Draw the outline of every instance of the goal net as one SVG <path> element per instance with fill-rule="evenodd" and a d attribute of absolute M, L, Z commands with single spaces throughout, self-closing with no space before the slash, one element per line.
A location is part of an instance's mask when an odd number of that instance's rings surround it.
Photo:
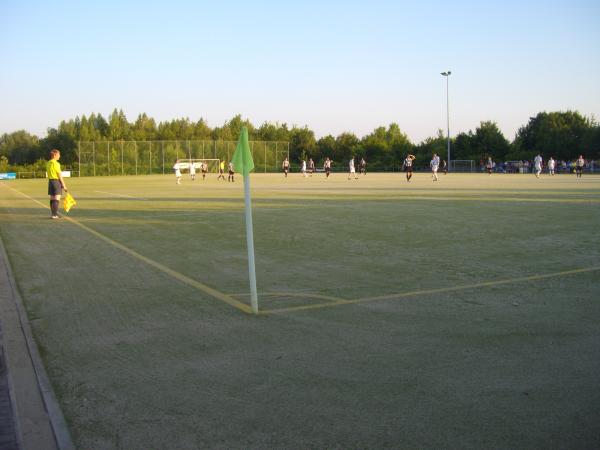
<path fill-rule="evenodd" d="M 474 160 L 451 160 L 450 165 L 450 171 L 453 172 L 471 173 L 475 171 Z"/>
<path fill-rule="evenodd" d="M 174 163 L 173 168 L 177 167 L 182 171 L 187 172 L 191 172 L 192 164 L 196 173 L 201 173 L 203 165 L 206 164 L 206 168 L 208 173 L 218 173 L 219 169 L 220 159 L 179 159 Z"/>

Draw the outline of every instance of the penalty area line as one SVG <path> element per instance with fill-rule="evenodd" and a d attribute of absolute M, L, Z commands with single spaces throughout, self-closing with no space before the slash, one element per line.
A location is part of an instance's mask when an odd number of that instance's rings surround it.
<path fill-rule="evenodd" d="M 235 299 L 228 295 L 186 276 L 143 255 L 87 226 L 70 217 L 63 216 L 62 220 L 66 220 L 75 225 L 135 258 L 182 282 L 199 290 L 239 310 L 248 314 L 253 314 L 251 307 Z M 43 203 L 11 187 L 7 187 L 44 208 L 48 208 Z"/>

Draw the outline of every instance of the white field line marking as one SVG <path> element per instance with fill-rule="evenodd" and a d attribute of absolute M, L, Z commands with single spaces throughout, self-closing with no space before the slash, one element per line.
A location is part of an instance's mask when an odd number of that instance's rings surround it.
<path fill-rule="evenodd" d="M 140 254 L 122 244 L 115 241 L 110 238 L 70 217 L 63 217 L 63 220 L 66 220 L 76 225 L 113 246 L 118 248 L 137 259 L 165 273 L 178 280 L 203 292 L 219 300 L 232 306 L 241 311 L 249 314 L 253 313 L 251 307 L 235 299 L 228 295 L 186 276 L 174 270 Z M 47 206 L 35 199 L 9 186 L 8 188 L 47 209 Z"/>

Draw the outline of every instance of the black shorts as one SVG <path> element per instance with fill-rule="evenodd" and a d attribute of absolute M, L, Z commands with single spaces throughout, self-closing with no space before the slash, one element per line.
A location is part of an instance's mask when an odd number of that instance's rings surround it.
<path fill-rule="evenodd" d="M 62 194 L 62 186 L 60 180 L 56 179 L 49 179 L 48 188 L 48 195 L 51 196 L 58 196 Z"/>
<path fill-rule="evenodd" d="M 404 172 L 412 172 L 413 170 L 412 166 L 405 166 L 404 168 Z"/>
<path fill-rule="evenodd" d="M 236 173 L 235 172 L 230 170 L 229 171 L 229 175 L 232 176 Z"/>

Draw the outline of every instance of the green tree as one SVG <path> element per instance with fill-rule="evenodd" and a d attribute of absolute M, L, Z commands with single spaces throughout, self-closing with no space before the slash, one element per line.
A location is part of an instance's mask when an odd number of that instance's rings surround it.
<path fill-rule="evenodd" d="M 317 141 L 315 153 L 312 158 L 315 159 L 315 163 L 317 161 L 323 162 L 328 156 L 331 159 L 335 153 L 336 145 L 336 140 L 332 135 L 328 135 L 321 138 Z"/>
<path fill-rule="evenodd" d="M 520 128 L 513 143 L 513 150 L 511 154 L 518 156 L 522 155 L 530 159 L 538 153 L 547 158 L 551 156 L 557 159 L 569 160 L 584 152 L 584 144 L 586 138 L 594 127 L 591 120 L 574 111 L 564 112 L 542 112 L 531 118 L 527 125 Z"/>
<path fill-rule="evenodd" d="M 203 140 L 208 140 L 211 138 L 212 132 L 211 128 L 207 125 L 205 121 L 201 117 L 193 126 L 193 135 L 194 139 Z"/>
<path fill-rule="evenodd" d="M 3 134 L 0 138 L 0 155 L 6 157 L 9 163 L 13 165 L 17 165 L 26 164 L 34 161 L 39 158 L 41 152 L 38 138 L 24 130 L 20 130 L 15 132 L 7 134 Z"/>
<path fill-rule="evenodd" d="M 316 149 L 316 140 L 314 134 L 314 132 L 306 127 L 301 128 L 294 126 L 290 131 L 289 135 L 290 149 L 290 161 L 298 161 L 304 155 L 312 155 Z"/>
<path fill-rule="evenodd" d="M 269 141 L 289 141 L 289 131 L 287 125 L 288 124 L 284 124 L 264 122 L 256 131 L 256 139 L 260 140 Z"/>
<path fill-rule="evenodd" d="M 152 118 L 150 118 L 144 113 L 138 115 L 137 119 L 131 127 L 131 135 L 132 139 L 137 140 L 152 140 L 156 139 L 157 129 L 155 120 Z"/>
<path fill-rule="evenodd" d="M 451 157 L 455 160 L 460 159 L 480 161 L 490 156 L 497 161 L 504 161 L 510 150 L 510 144 L 499 129 L 495 122 L 488 121 L 480 122 L 480 126 L 476 128 L 475 132 L 461 133 L 455 138 L 453 147 L 451 149 Z"/>
<path fill-rule="evenodd" d="M 335 141 L 335 145 L 332 159 L 338 166 L 343 165 L 347 165 L 351 157 L 361 153 L 362 155 L 362 149 L 360 140 L 352 133 L 348 132 L 344 132 L 337 137 Z"/>
<path fill-rule="evenodd" d="M 74 163 L 78 160 L 77 149 L 77 144 L 74 138 L 65 131 L 62 131 L 54 129 L 48 129 L 48 134 L 44 139 L 40 140 L 40 151 L 37 156 L 37 157 L 29 162 L 37 161 L 39 159 L 48 159 L 50 150 L 57 149 L 61 151 L 61 164 L 70 165 Z"/>

